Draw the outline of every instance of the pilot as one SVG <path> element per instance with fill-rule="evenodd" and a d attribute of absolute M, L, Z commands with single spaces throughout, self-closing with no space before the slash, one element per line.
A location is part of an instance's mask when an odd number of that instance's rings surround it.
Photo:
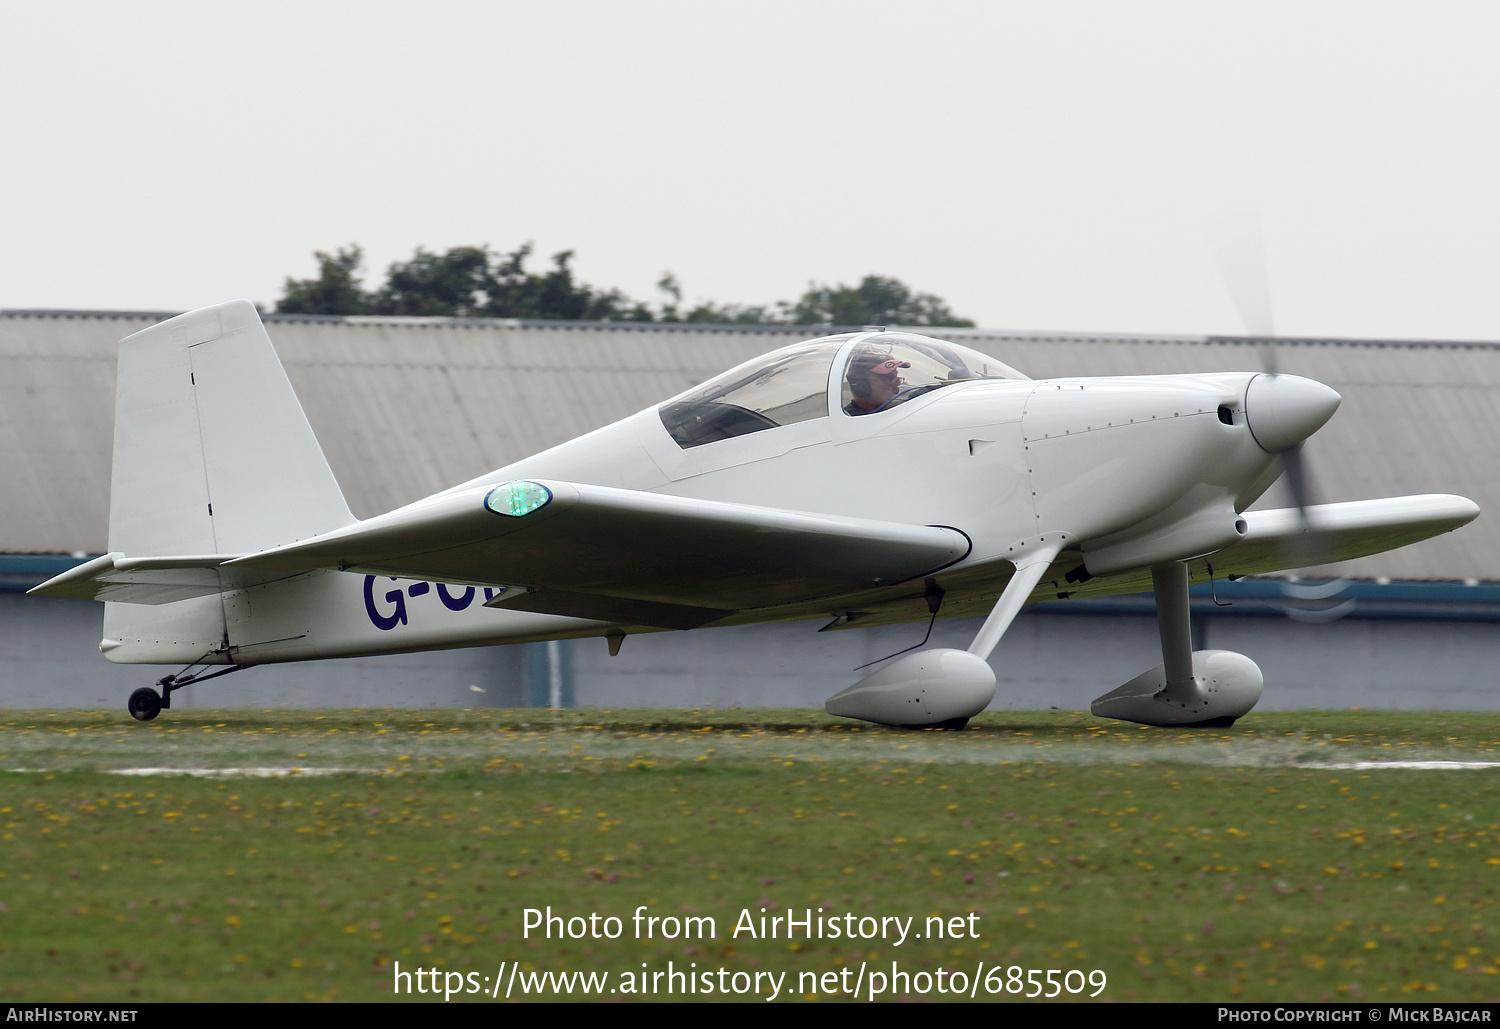
<path fill-rule="evenodd" d="M 898 369 L 911 367 L 910 363 L 897 359 L 892 353 L 869 350 L 857 354 L 850 362 L 845 379 L 854 398 L 844 408 L 847 414 L 858 416 L 879 411 L 899 394 L 902 382 Z"/>

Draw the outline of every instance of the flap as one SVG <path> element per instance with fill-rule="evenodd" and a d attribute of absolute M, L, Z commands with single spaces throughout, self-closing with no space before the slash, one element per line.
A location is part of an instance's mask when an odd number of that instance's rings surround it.
<path fill-rule="evenodd" d="M 508 588 L 485 603 L 485 607 L 566 616 L 619 624 L 668 629 L 692 629 L 709 623 L 734 613 L 727 610 L 687 606 L 603 595 L 523 588 Z"/>

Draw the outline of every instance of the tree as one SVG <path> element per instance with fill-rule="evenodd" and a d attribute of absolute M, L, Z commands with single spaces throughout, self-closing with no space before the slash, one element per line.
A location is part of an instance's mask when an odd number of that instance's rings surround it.
<path fill-rule="evenodd" d="M 666 296 L 656 320 L 666 323 L 733 324 L 775 324 L 779 320 L 764 306 L 738 305 L 720 305 L 710 301 L 700 301 L 685 312 L 680 309 L 682 294 L 680 283 L 671 271 L 663 273 L 656 287 Z"/>
<path fill-rule="evenodd" d="M 483 314 L 490 300 L 491 256 L 486 247 L 456 247 L 441 256 L 418 248 L 410 262 L 392 264 L 388 271 L 386 284 L 374 297 L 376 313 L 393 315 L 466 317 Z"/>
<path fill-rule="evenodd" d="M 930 294 L 916 293 L 897 279 L 868 275 L 856 287 L 813 285 L 790 310 L 789 319 L 793 324 L 816 325 L 884 325 L 973 327 L 974 321 L 955 316 L 942 299 Z"/>
<path fill-rule="evenodd" d="M 334 255 L 315 251 L 320 267 L 319 278 L 303 280 L 286 279 L 282 298 L 277 302 L 276 313 L 344 315 L 376 314 L 439 317 L 485 317 L 586 320 L 655 320 L 650 308 L 616 289 L 600 290 L 576 281 L 569 266 L 572 250 L 553 255 L 553 269 L 534 275 L 524 267 L 532 249 L 529 243 L 508 254 L 495 254 L 486 246 L 455 247 L 440 255 L 419 247 L 409 261 L 390 264 L 384 286 L 372 293 L 363 290 L 358 278 L 363 256 L 360 246 L 352 245 Z"/>
<path fill-rule="evenodd" d="M 289 277 L 285 280 L 283 296 L 276 305 L 276 313 L 339 315 L 373 314 L 372 298 L 363 289 L 358 278 L 363 255 L 360 246 L 352 244 L 333 255 L 320 251 L 313 254 L 320 264 L 320 276 L 314 279 L 296 280 Z"/>
<path fill-rule="evenodd" d="M 633 300 L 617 289 L 602 291 L 575 282 L 568 264 L 574 253 L 570 250 L 553 254 L 554 269 L 538 279 L 536 313 L 528 315 L 505 315 L 509 317 L 532 317 L 546 319 L 654 321 L 653 314 L 645 304 Z"/>
<path fill-rule="evenodd" d="M 539 274 L 526 269 L 533 248 L 529 242 L 504 255 L 483 246 L 454 247 L 439 255 L 419 247 L 409 261 L 390 264 L 384 285 L 374 292 L 365 291 L 359 280 L 363 251 L 354 243 L 332 255 L 315 251 L 321 269 L 318 279 L 287 280 L 276 313 L 346 315 L 377 314 L 440 317 L 477 317 L 719 324 L 973 326 L 973 321 L 956 317 L 939 297 L 914 291 L 897 279 L 870 275 L 857 286 L 812 285 L 796 304 L 783 301 L 773 305 L 740 305 L 701 300 L 686 308 L 680 283 L 672 272 L 664 272 L 656 286 L 663 296 L 658 310 L 615 289 L 600 289 L 577 281 L 570 266 L 573 250 L 552 254 L 552 268 Z"/>

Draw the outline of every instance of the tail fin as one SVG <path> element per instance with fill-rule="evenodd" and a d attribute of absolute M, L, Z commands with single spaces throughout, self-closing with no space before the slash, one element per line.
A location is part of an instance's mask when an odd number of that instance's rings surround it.
<path fill-rule="evenodd" d="M 200 554 L 245 554 L 315 535 L 355 522 L 256 311 L 248 301 L 238 301 L 181 315 L 123 339 L 119 354 L 109 538 L 109 550 L 133 557 Z"/>
<path fill-rule="evenodd" d="M 246 605 L 225 594 L 234 589 L 216 569 L 212 556 L 250 553 L 325 532 L 355 522 L 253 305 L 238 301 L 178 316 L 124 339 L 119 351 L 109 538 L 110 560 L 163 558 L 151 564 L 174 570 L 145 573 L 155 588 L 126 602 L 110 601 L 108 592 L 94 591 L 105 603 L 103 651 L 110 661 L 128 663 L 228 663 L 231 623 L 245 617 Z M 162 597 L 162 577 L 201 594 L 174 601 Z"/>

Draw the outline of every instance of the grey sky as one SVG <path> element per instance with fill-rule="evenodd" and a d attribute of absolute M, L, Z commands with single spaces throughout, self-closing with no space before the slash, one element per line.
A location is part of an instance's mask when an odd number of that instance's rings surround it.
<path fill-rule="evenodd" d="M 1500 144 L 1494 110 L 1500 98 L 1500 9 L 1493 4 L 1285 3 L 736 3 L 9 3 L 0 3 L 0 307 L 184 309 L 238 297 L 274 302 L 284 277 L 313 274 L 312 251 L 361 242 L 375 273 L 421 246 L 536 244 L 539 255 L 572 247 L 581 278 L 652 300 L 661 271 L 675 271 L 688 297 L 758 303 L 796 296 L 810 279 L 850 282 L 869 272 L 896 275 L 991 328 L 1232 333 L 1240 324 L 1202 237 L 1227 209 L 1254 205 L 1264 227 L 1279 330 L 1288 334 L 1500 338 Z"/>

